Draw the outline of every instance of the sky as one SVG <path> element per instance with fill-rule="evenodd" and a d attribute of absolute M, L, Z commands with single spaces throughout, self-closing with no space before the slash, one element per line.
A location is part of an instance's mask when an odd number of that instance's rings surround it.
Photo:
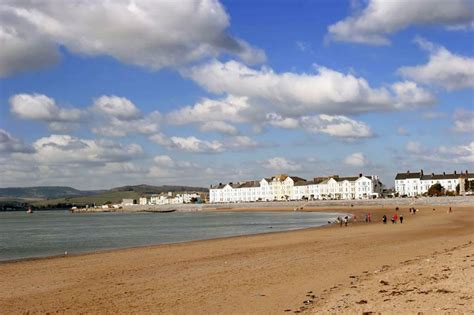
<path fill-rule="evenodd" d="M 331 0 L 223 1 L 162 0 L 66 1 L 0 0 L 0 187 L 52 185 L 66 185 L 81 189 L 100 189 L 144 183 L 154 185 L 172 184 L 208 186 L 212 184 L 257 179 L 283 172 L 308 179 L 328 175 L 378 175 L 387 187 L 393 187 L 396 173 L 423 169 L 425 173 L 474 170 L 474 0 L 401 0 L 335 1 Z"/>

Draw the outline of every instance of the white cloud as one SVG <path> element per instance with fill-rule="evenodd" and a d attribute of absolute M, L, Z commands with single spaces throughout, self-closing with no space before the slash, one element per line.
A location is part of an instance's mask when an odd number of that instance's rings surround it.
<path fill-rule="evenodd" d="M 299 127 L 300 123 L 298 119 L 286 117 L 282 117 L 282 116 L 276 113 L 269 113 L 266 115 L 266 119 L 267 123 L 273 126 L 286 129 L 294 129 Z"/>
<path fill-rule="evenodd" d="M 474 88 L 474 58 L 454 54 L 443 47 L 435 45 L 423 39 L 415 39 L 421 47 L 430 51 L 429 62 L 423 65 L 401 67 L 397 71 L 404 76 L 418 82 L 440 86 L 450 91 L 454 90 L 458 90 L 466 88 Z"/>
<path fill-rule="evenodd" d="M 275 157 L 269 159 L 262 164 L 266 168 L 277 171 L 297 171 L 302 170 L 302 166 L 299 164 L 295 162 L 282 157 Z"/>
<path fill-rule="evenodd" d="M 351 114 L 377 111 L 398 110 L 433 104 L 435 100 L 433 96 L 419 87 L 413 82 L 399 82 L 392 85 L 388 88 L 372 88 L 365 79 L 356 77 L 351 74 L 345 74 L 323 67 L 317 67 L 315 74 L 301 74 L 289 72 L 281 73 L 276 73 L 271 69 L 266 67 L 256 70 L 236 61 L 229 61 L 225 63 L 215 60 L 206 64 L 193 67 L 184 73 L 210 92 L 217 93 L 226 93 L 240 97 L 248 97 L 253 107 L 265 108 L 270 107 L 269 109 L 261 111 L 290 116 L 320 113 L 331 114 Z"/>
<path fill-rule="evenodd" d="M 109 55 L 122 62 L 146 67 L 155 70 L 169 66 L 181 65 L 211 56 L 216 56 L 222 53 L 230 53 L 249 63 L 265 61 L 264 51 L 253 47 L 241 39 L 232 37 L 224 31 L 230 26 L 229 18 L 223 6 L 216 0 L 182 0 L 178 5 L 173 1 L 136 0 L 131 2 L 126 0 L 108 1 L 64 1 L 59 6 L 57 2 L 27 0 L 21 1 L 5 0 L 0 6 L 0 17 L 2 24 L 0 31 L 0 39 L 2 43 L 0 77 L 21 71 L 39 68 L 57 62 L 59 46 L 63 46 L 73 52 L 88 56 Z"/>
<path fill-rule="evenodd" d="M 347 156 L 344 160 L 344 162 L 345 164 L 350 166 L 361 167 L 365 165 L 366 165 L 366 160 L 364 155 L 362 154 L 364 153 L 357 152 Z"/>
<path fill-rule="evenodd" d="M 45 67 L 55 64 L 60 60 L 59 52 L 52 42 L 40 35 L 32 36 L 30 34 L 35 31 L 27 27 L 20 29 L 2 26 L 0 26 L 0 45 L 2 48 L 0 51 L 0 77 L 5 77 L 17 73 Z M 2 24 L 6 21 L 4 16 L 0 12 L 0 17 Z"/>
<path fill-rule="evenodd" d="M 301 118 L 301 125 L 309 132 L 326 134 L 334 137 L 348 139 L 348 140 L 352 139 L 369 138 L 374 136 L 374 135 L 370 127 L 364 122 L 354 120 L 344 116 L 317 115 L 315 116 L 305 116 Z"/>
<path fill-rule="evenodd" d="M 121 162 L 130 160 L 142 154 L 142 148 L 136 144 L 132 144 L 125 146 L 115 142 L 102 140 L 82 139 L 68 135 L 53 135 L 39 139 L 32 143 L 36 153 L 30 154 L 18 154 L 19 158 L 28 159 L 34 159 L 35 161 L 44 165 L 55 164 L 103 164 L 111 162 Z"/>
<path fill-rule="evenodd" d="M 162 133 L 158 133 L 150 137 L 150 140 L 169 149 L 194 153 L 219 153 L 230 150 L 238 151 L 255 148 L 262 145 L 264 145 L 246 136 L 235 136 L 226 138 L 225 141 L 212 140 L 212 141 L 199 139 L 193 136 L 187 137 L 167 136 Z"/>
<path fill-rule="evenodd" d="M 113 117 L 106 117 L 101 121 L 98 122 L 96 127 L 91 128 L 93 132 L 105 136 L 116 137 L 120 137 L 125 136 L 132 133 L 151 134 L 156 133 L 159 129 L 159 123 L 161 119 L 161 114 L 158 112 L 152 112 L 143 118 L 137 119 L 123 120 Z"/>
<path fill-rule="evenodd" d="M 95 117 L 97 121 L 94 122 L 96 126 L 92 128 L 92 132 L 105 136 L 118 137 L 127 135 L 131 133 L 135 133 L 150 134 L 158 132 L 161 119 L 161 114 L 156 111 L 146 115 L 143 115 L 133 102 L 126 98 L 113 95 L 109 96 L 104 95 L 94 100 L 90 110 L 99 115 Z"/>
<path fill-rule="evenodd" d="M 457 132 L 474 133 L 474 111 L 472 110 L 467 110 L 462 108 L 458 108 L 454 113 L 453 118 L 454 122 L 453 120 L 454 125 L 453 130 Z"/>
<path fill-rule="evenodd" d="M 196 153 L 219 153 L 225 150 L 224 146 L 221 142 L 217 141 L 208 141 L 199 139 L 193 136 L 187 137 L 178 137 L 176 136 L 168 137 L 163 134 L 155 134 L 149 138 L 156 143 L 164 146 L 169 149 L 189 152 Z"/>
<path fill-rule="evenodd" d="M 432 148 L 427 147 L 418 142 L 409 141 L 406 146 L 406 151 L 410 154 L 412 159 L 417 159 L 421 161 L 426 161 L 430 162 L 443 163 L 469 164 L 474 162 L 474 141 L 467 144 L 455 145 L 448 146 L 444 145 Z"/>
<path fill-rule="evenodd" d="M 245 123 L 259 118 L 248 102 L 248 97 L 237 97 L 230 94 L 224 98 L 215 100 L 206 98 L 192 106 L 187 106 L 169 113 L 166 117 L 167 122 L 174 124 L 189 124 L 191 123 L 200 124 L 200 130 L 206 132 L 214 131 L 226 134 L 236 135 L 238 132 L 237 128 L 229 123 Z"/>
<path fill-rule="evenodd" d="M 411 25 L 439 25 L 451 28 L 468 27 L 472 25 L 474 20 L 474 8 L 471 0 L 419 0 L 415 1 L 407 0 L 398 0 L 394 1 L 380 0 L 370 0 L 366 8 L 328 27 L 329 40 L 379 45 L 385 45 L 391 43 L 387 36 Z"/>
<path fill-rule="evenodd" d="M 2 129 L 0 129 L 0 153 L 11 153 L 20 152 L 24 153 L 31 152 L 32 148 L 26 145 L 20 140 L 14 137 L 9 133 L 6 131 Z"/>
<path fill-rule="evenodd" d="M 436 149 L 437 153 L 441 155 L 441 159 L 447 162 L 451 161 L 455 163 L 474 163 L 474 141 L 464 145 L 446 146 L 441 146 Z"/>
<path fill-rule="evenodd" d="M 132 119 L 137 119 L 141 117 L 140 111 L 131 101 L 126 98 L 113 95 L 109 96 L 104 95 L 94 100 L 92 107 L 92 110 L 121 120 Z"/>
<path fill-rule="evenodd" d="M 222 121 L 209 121 L 211 122 L 206 122 L 200 125 L 199 130 L 203 132 L 216 132 L 224 134 L 233 135 L 237 135 L 239 132 L 236 127 L 232 125 Z"/>
<path fill-rule="evenodd" d="M 57 106 L 55 100 L 43 94 L 16 94 L 9 99 L 10 109 L 11 113 L 21 119 L 36 120 L 48 123 L 49 127 L 54 130 L 60 130 L 69 129 L 74 126 L 84 118 L 86 112 L 74 108 L 68 109 Z"/>

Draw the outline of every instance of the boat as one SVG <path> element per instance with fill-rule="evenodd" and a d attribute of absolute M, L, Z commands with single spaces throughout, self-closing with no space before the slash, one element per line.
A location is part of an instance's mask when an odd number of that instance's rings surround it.
<path fill-rule="evenodd" d="M 171 213 L 176 211 L 176 209 L 170 209 L 168 210 L 144 210 L 141 212 L 157 213 Z"/>

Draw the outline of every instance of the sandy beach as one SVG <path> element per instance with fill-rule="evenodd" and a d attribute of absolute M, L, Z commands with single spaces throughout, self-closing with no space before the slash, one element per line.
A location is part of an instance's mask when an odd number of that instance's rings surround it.
<path fill-rule="evenodd" d="M 356 215 L 358 222 L 350 222 L 348 227 L 332 226 L 295 231 L 201 241 L 121 250 L 73 256 L 6 263 L 0 265 L 0 314 L 33 313 L 141 313 L 198 314 L 359 313 L 441 313 L 459 314 L 472 313 L 474 308 L 474 244 L 474 205 L 455 205 L 453 213 L 447 213 L 448 206 L 420 206 L 417 215 L 410 215 L 407 205 L 400 207 L 398 214 L 404 214 L 404 224 L 381 224 L 382 214 L 390 216 L 395 213 L 394 206 L 338 208 Z M 305 211 L 336 211 L 334 207 L 321 208 L 305 208 Z M 372 223 L 360 222 L 367 211 L 372 213 Z"/>

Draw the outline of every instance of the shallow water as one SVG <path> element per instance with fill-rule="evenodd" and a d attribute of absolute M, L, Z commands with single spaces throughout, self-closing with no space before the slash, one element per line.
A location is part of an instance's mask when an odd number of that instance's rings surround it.
<path fill-rule="evenodd" d="M 276 212 L 224 212 L 220 213 L 190 212 L 160 213 L 87 213 L 73 214 L 66 211 L 38 211 L 33 214 L 27 214 L 23 212 L 0 212 L 0 261 L 57 255 L 88 252 L 110 249 L 208 239 L 221 237 L 254 234 L 298 229 L 325 225 L 329 220 L 333 221 L 339 214 L 333 213 Z"/>

